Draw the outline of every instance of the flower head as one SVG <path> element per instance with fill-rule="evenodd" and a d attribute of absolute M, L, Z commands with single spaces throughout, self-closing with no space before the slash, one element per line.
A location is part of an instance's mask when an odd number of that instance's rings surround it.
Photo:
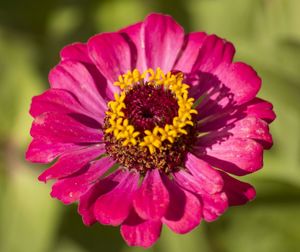
<path fill-rule="evenodd" d="M 153 245 L 160 236 L 162 223 L 177 233 L 184 234 L 198 226 L 201 220 L 214 221 L 230 206 L 244 204 L 255 197 L 255 189 L 249 184 L 238 180 L 230 175 L 242 176 L 256 171 L 262 167 L 263 150 L 272 147 L 272 139 L 267 125 L 276 118 L 270 103 L 256 97 L 261 85 L 261 80 L 250 66 L 240 62 L 233 62 L 234 48 L 232 44 L 216 36 L 198 32 L 185 35 L 183 29 L 169 16 L 151 13 L 144 21 L 125 28 L 117 32 L 97 34 L 85 43 L 74 43 L 62 49 L 60 63 L 50 72 L 49 79 L 51 87 L 44 93 L 33 98 L 30 112 L 34 119 L 31 130 L 33 139 L 26 154 L 27 159 L 33 162 L 54 164 L 39 176 L 40 181 L 56 180 L 52 188 L 51 196 L 67 204 L 79 201 L 78 210 L 85 224 L 90 225 L 96 222 L 106 225 L 121 226 L 121 233 L 127 244 L 147 247 Z"/>

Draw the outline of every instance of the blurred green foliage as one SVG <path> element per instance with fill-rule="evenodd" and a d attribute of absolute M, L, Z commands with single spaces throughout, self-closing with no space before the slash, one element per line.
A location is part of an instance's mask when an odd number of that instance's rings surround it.
<path fill-rule="evenodd" d="M 258 196 L 256 200 L 246 206 L 231 209 L 216 222 L 208 224 L 204 223 L 196 230 L 185 236 L 175 235 L 165 228 L 159 242 L 150 251 L 251 252 L 291 252 L 300 251 L 300 113 L 300 0 L 176 0 L 162 1 L 140 0 L 113 0 L 93 1 L 67 0 L 61 1 L 11 0 L 0 2 L 0 224 L 0 252 L 37 252 L 142 251 L 142 249 L 127 247 L 121 239 L 117 228 L 105 227 L 98 225 L 88 228 L 83 225 L 74 205 L 67 207 L 49 197 L 50 186 L 38 183 L 36 177 L 43 167 L 26 163 L 24 159 L 24 152 L 30 140 L 29 132 L 31 121 L 28 112 L 31 97 L 48 88 L 47 73 L 58 61 L 59 50 L 68 43 L 76 41 L 85 41 L 95 33 L 115 30 L 142 19 L 150 12 L 161 12 L 170 14 L 189 31 L 203 30 L 209 33 L 215 33 L 234 43 L 237 50 L 236 59 L 244 61 L 254 66 L 264 80 L 260 96 L 273 102 L 278 118 L 271 126 L 275 144 L 272 150 L 266 153 L 264 170 L 247 177 L 257 188 Z"/>

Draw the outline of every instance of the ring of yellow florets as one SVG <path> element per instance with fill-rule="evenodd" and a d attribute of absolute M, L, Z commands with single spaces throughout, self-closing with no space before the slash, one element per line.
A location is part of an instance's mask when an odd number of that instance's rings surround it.
<path fill-rule="evenodd" d="M 188 125 L 193 126 L 192 115 L 198 113 L 194 108 L 193 110 L 194 98 L 188 98 L 188 93 L 189 85 L 183 83 L 183 74 L 181 73 L 174 74 L 169 71 L 166 75 L 159 67 L 155 70 L 149 69 L 142 74 L 136 69 L 129 71 L 125 74 L 119 76 L 118 81 L 113 84 L 119 86 L 122 91 L 120 94 L 114 93 L 115 100 L 108 103 L 109 110 L 106 113 L 109 118 L 109 127 L 105 128 L 105 133 L 112 134 L 118 140 L 122 140 L 122 146 L 133 145 L 133 146 L 138 145 L 142 148 L 147 148 L 151 154 L 162 148 L 163 142 L 167 141 L 172 145 L 176 139 L 189 133 L 185 129 Z M 163 127 L 155 126 L 152 130 L 146 130 L 142 133 L 135 130 L 134 126 L 130 124 L 123 111 L 126 107 L 124 101 L 126 96 L 126 92 L 132 90 L 135 85 L 148 85 L 158 87 L 162 86 L 166 90 L 170 90 L 176 99 L 178 104 L 178 115 L 173 118 L 173 124 L 167 124 Z"/>

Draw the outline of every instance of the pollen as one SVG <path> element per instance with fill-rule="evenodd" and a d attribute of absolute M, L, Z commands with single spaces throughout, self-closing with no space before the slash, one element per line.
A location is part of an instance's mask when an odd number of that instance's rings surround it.
<path fill-rule="evenodd" d="M 188 127 L 194 127 L 193 116 L 199 113 L 193 108 L 194 102 L 194 98 L 189 98 L 188 93 L 189 86 L 183 82 L 184 78 L 183 73 L 173 73 L 171 72 L 165 73 L 158 67 L 155 71 L 151 68 L 142 73 L 135 69 L 119 76 L 114 85 L 119 87 L 121 90 L 120 94 L 116 93 L 114 95 L 115 100 L 108 102 L 108 108 L 106 120 L 105 133 L 113 135 L 116 140 L 121 142 L 122 146 L 139 146 L 142 151 L 148 150 L 151 155 L 162 151 L 175 142 L 181 137 L 189 133 Z M 171 105 L 173 99 L 178 109 L 173 118 L 166 118 L 170 115 L 165 112 L 157 113 L 152 111 L 152 107 L 143 106 L 143 99 L 136 102 L 139 109 L 129 112 L 126 109 L 126 96 L 139 89 L 148 87 L 156 90 L 157 95 L 167 94 L 163 100 L 169 99 Z M 141 129 L 140 125 L 135 125 L 134 119 L 137 115 L 142 116 L 145 123 L 142 125 L 153 125 L 151 129 L 147 128 L 140 130 L 136 130 L 135 126 Z M 151 98 L 153 94 L 149 93 L 146 98 Z M 128 117 L 128 113 L 133 113 L 133 116 Z M 135 96 L 131 95 L 132 99 L 135 99 Z M 168 108 L 161 108 L 162 111 Z"/>

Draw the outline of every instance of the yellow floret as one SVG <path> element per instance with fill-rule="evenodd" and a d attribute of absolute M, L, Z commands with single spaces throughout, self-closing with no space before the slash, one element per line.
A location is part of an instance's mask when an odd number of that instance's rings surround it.
<path fill-rule="evenodd" d="M 115 115 L 114 115 L 109 119 L 110 127 L 105 130 L 105 133 L 113 133 L 115 137 L 119 134 L 119 132 L 122 128 L 122 120 L 124 119 L 120 118 L 117 119 Z"/>
<path fill-rule="evenodd" d="M 140 146 L 143 147 L 148 147 L 149 150 L 152 155 L 156 150 L 156 148 L 161 148 L 162 143 L 160 137 L 159 135 L 158 137 L 159 129 L 158 127 L 155 127 L 152 132 L 148 130 L 146 130 L 144 131 L 145 135 L 142 142 L 140 142 Z"/>
<path fill-rule="evenodd" d="M 123 122 L 122 126 L 120 126 L 120 130 L 116 136 L 115 135 L 116 139 L 124 139 L 123 143 L 122 144 L 123 146 L 127 146 L 130 142 L 132 145 L 136 145 L 137 143 L 136 137 L 141 133 L 139 132 L 135 132 L 134 130 L 134 126 L 130 125 L 129 124 L 128 119 L 125 119 Z"/>
<path fill-rule="evenodd" d="M 134 69 L 133 71 L 129 71 L 125 74 L 119 76 L 118 81 L 114 82 L 115 87 L 116 86 L 118 86 L 122 89 L 127 89 L 131 88 L 135 84 L 141 81 L 143 81 L 144 77 L 145 77 L 144 74 L 141 74 L 138 69 Z"/>

